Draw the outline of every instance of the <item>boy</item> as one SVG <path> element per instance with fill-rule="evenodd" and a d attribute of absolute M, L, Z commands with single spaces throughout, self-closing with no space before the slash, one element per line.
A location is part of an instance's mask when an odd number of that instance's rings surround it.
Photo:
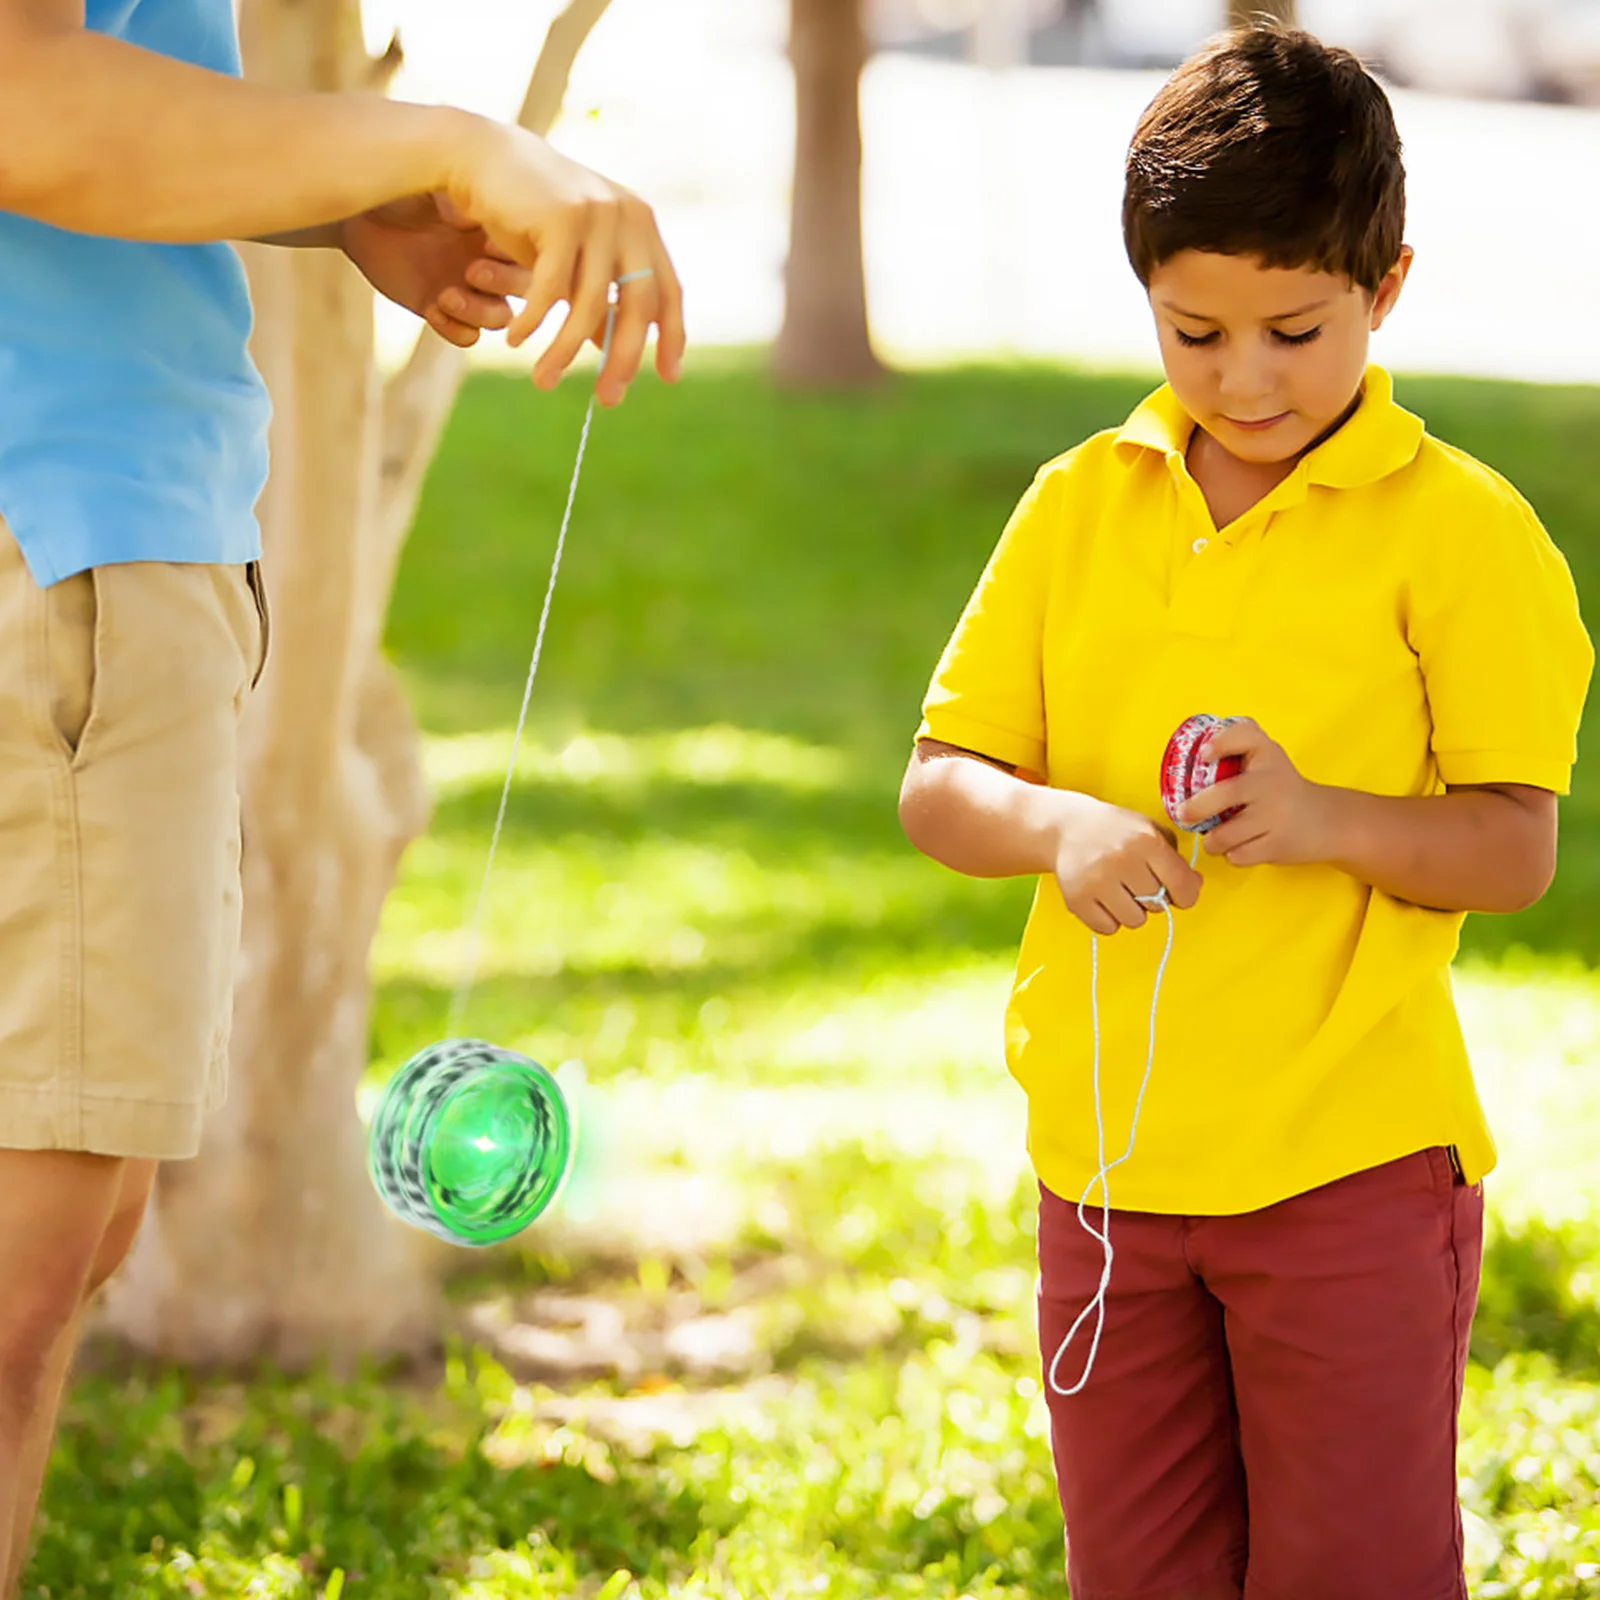
<path fill-rule="evenodd" d="M 676 377 L 684 338 L 677 279 L 648 206 L 526 132 L 446 107 L 407 105 L 367 92 L 303 94 L 241 80 L 232 0 L 0 0 L 0 1597 L 15 1593 L 81 1310 L 133 1244 L 158 1162 L 194 1155 L 204 1114 L 222 1092 L 239 914 L 237 720 L 267 647 L 254 506 L 266 471 L 267 395 L 246 351 L 251 319 L 244 274 L 229 239 L 340 248 L 375 287 L 463 347 L 492 327 L 523 343 L 558 299 L 571 313 L 533 371 L 549 388 L 605 319 L 610 284 L 619 284 L 615 336 L 596 391 L 606 405 L 620 401 L 655 323 L 661 375 Z"/>
<path fill-rule="evenodd" d="M 1428 436 L 1365 357 L 1408 272 L 1400 144 L 1384 93 L 1351 56 L 1297 32 L 1264 25 L 1228 34 L 1179 69 L 1143 115 L 1128 155 L 1123 227 L 1132 264 L 1149 292 L 1168 382 L 1126 422 L 1044 467 L 1016 511 L 936 670 L 900 805 L 905 832 L 925 854 L 972 876 L 1040 875 L 1007 1017 L 1007 1061 L 1029 1096 L 1029 1151 L 1040 1182 L 1040 1329 L 1073 1600 L 1444 1600 L 1465 1595 L 1454 1435 L 1481 1254 L 1482 1178 L 1495 1159 L 1454 1012 L 1448 974 L 1464 912 L 1521 909 L 1546 890 L 1592 657 L 1566 566 L 1526 504 L 1497 474 Z M 1099 1048 L 1108 1156 L 1122 1153 L 1147 1055 L 1163 928 L 1172 930 L 1150 1080 L 1132 1157 L 1115 1171 L 1105 1335 L 1081 1390 L 1090 1331 L 1055 1357 L 1101 1280 L 1102 1249 L 1074 1212 L 1097 1175 L 1093 1074 Z M 1163 825 L 1158 783 L 1167 737 L 1197 711 L 1241 717 L 1209 735 L 1208 758 L 1242 757 L 1243 771 L 1196 795 L 1178 815 L 1186 828 L 1221 816 L 1192 867 Z"/>

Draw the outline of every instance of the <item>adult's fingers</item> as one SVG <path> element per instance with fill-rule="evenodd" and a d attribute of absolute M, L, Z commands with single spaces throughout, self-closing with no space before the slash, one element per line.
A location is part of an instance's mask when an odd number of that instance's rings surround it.
<path fill-rule="evenodd" d="M 675 382 L 681 375 L 686 339 L 683 305 L 683 289 L 666 248 L 658 234 L 655 252 L 655 280 L 658 296 L 657 323 L 658 327 L 656 365 L 659 376 L 669 382 Z"/>
<path fill-rule="evenodd" d="M 573 232 L 540 240 L 534 265 L 531 271 L 523 308 L 513 321 L 507 335 L 507 346 L 517 349 L 539 328 L 556 303 L 571 298 L 579 260 L 580 234 Z"/>
<path fill-rule="evenodd" d="M 542 388 L 552 388 L 578 354 L 596 324 L 606 313 L 616 257 L 618 224 L 617 207 L 613 204 L 591 206 L 579 258 L 576 285 L 569 297 L 569 312 L 560 329 L 534 367 L 533 381 Z"/>
<path fill-rule="evenodd" d="M 596 394 L 603 405 L 620 403 L 639 368 L 651 325 L 655 319 L 659 296 L 652 272 L 619 285 L 615 318 L 608 351 L 597 383 Z M 603 326 L 598 334 L 603 341 L 605 331 Z"/>

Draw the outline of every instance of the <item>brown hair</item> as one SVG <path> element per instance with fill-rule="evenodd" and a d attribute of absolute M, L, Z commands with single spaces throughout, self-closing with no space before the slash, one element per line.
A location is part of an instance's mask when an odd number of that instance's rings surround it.
<path fill-rule="evenodd" d="M 1373 293 L 1402 249 L 1405 205 L 1401 145 L 1388 98 L 1352 53 L 1328 47 L 1305 32 L 1261 22 L 1222 35 L 1177 69 L 1140 118 L 1127 158 L 1123 218 L 1125 244 L 1135 272 L 1147 285 L 1151 270 L 1185 249 L 1256 256 L 1272 267 L 1308 266 L 1341 274 Z"/>

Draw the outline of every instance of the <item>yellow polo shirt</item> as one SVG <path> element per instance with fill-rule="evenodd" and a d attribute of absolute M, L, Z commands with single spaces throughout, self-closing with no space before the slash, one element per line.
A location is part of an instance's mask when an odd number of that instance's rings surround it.
<path fill-rule="evenodd" d="M 1426 434 L 1422 421 L 1394 404 L 1389 374 L 1371 367 L 1357 412 L 1249 513 L 1218 531 L 1184 460 L 1192 422 L 1165 386 L 1139 406 L 1121 430 L 1102 433 L 1043 468 L 1015 512 L 934 673 L 920 734 L 986 755 L 1163 822 L 1158 769 L 1169 734 L 1193 712 L 1252 716 L 1312 781 L 1394 796 L 1442 794 L 1446 786 L 1507 781 L 1566 793 L 1593 655 L 1566 564 L 1525 501 L 1495 472 Z M 1455 1145 L 1469 1182 L 1493 1167 L 1495 1154 L 1454 1009 L 1449 972 L 1464 917 L 1402 903 L 1329 866 L 1234 866 L 1201 853 L 1204 887 L 1196 908 L 1175 913 L 1174 947 L 1160 999 L 1154 1068 L 1132 1157 L 1112 1178 L 1113 1203 L 1120 1209 L 1203 1214 L 1243 1213 L 1430 1145 Z M 1097 1170 L 1091 1075 L 1090 936 L 1046 876 L 1036 892 L 1006 1018 L 1007 1064 L 1028 1095 L 1030 1157 L 1044 1184 L 1074 1201 Z M 1167 925 L 1162 915 L 1101 942 L 1099 991 L 1108 1154 L 1121 1154 L 1146 1058 L 1152 990 Z"/>

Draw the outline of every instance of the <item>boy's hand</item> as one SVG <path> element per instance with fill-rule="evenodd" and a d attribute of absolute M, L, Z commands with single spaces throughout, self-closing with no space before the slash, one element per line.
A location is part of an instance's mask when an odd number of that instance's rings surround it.
<path fill-rule="evenodd" d="M 681 287 L 649 206 L 631 192 L 563 156 L 528 130 L 474 118 L 455 156 L 446 190 L 455 211 L 482 229 L 495 255 L 530 270 L 525 305 L 509 324 L 508 343 L 514 348 L 525 342 L 559 301 L 571 308 L 561 328 L 534 367 L 534 381 L 551 389 L 587 341 L 601 342 L 606 327 L 610 287 L 622 278 L 612 344 L 595 391 L 604 405 L 618 402 L 638 369 L 652 323 L 658 327 L 656 370 L 669 382 L 679 377 L 684 340 Z"/>
<path fill-rule="evenodd" d="M 1188 826 L 1240 806 L 1241 813 L 1203 836 L 1206 853 L 1224 856 L 1233 866 L 1318 863 L 1333 859 L 1334 792 L 1303 778 L 1283 748 L 1250 719 L 1240 719 L 1209 733 L 1199 752 L 1208 762 L 1235 755 L 1243 759 L 1244 771 L 1193 796 L 1179 808 L 1179 820 Z"/>
<path fill-rule="evenodd" d="M 410 197 L 348 219 L 340 230 L 344 252 L 379 293 L 424 319 L 443 338 L 464 349 L 476 343 L 483 329 L 504 329 L 513 318 L 507 296 L 527 293 L 529 272 L 492 249 L 484 232 L 455 209 L 445 197 L 431 194 Z"/>
<path fill-rule="evenodd" d="M 1113 935 L 1120 927 L 1137 928 L 1147 920 L 1148 911 L 1135 897 L 1157 897 L 1164 886 L 1173 905 L 1184 910 L 1196 904 L 1203 879 L 1178 853 L 1170 835 L 1141 814 L 1080 795 L 1061 824 L 1054 873 L 1067 908 L 1096 934 Z"/>

